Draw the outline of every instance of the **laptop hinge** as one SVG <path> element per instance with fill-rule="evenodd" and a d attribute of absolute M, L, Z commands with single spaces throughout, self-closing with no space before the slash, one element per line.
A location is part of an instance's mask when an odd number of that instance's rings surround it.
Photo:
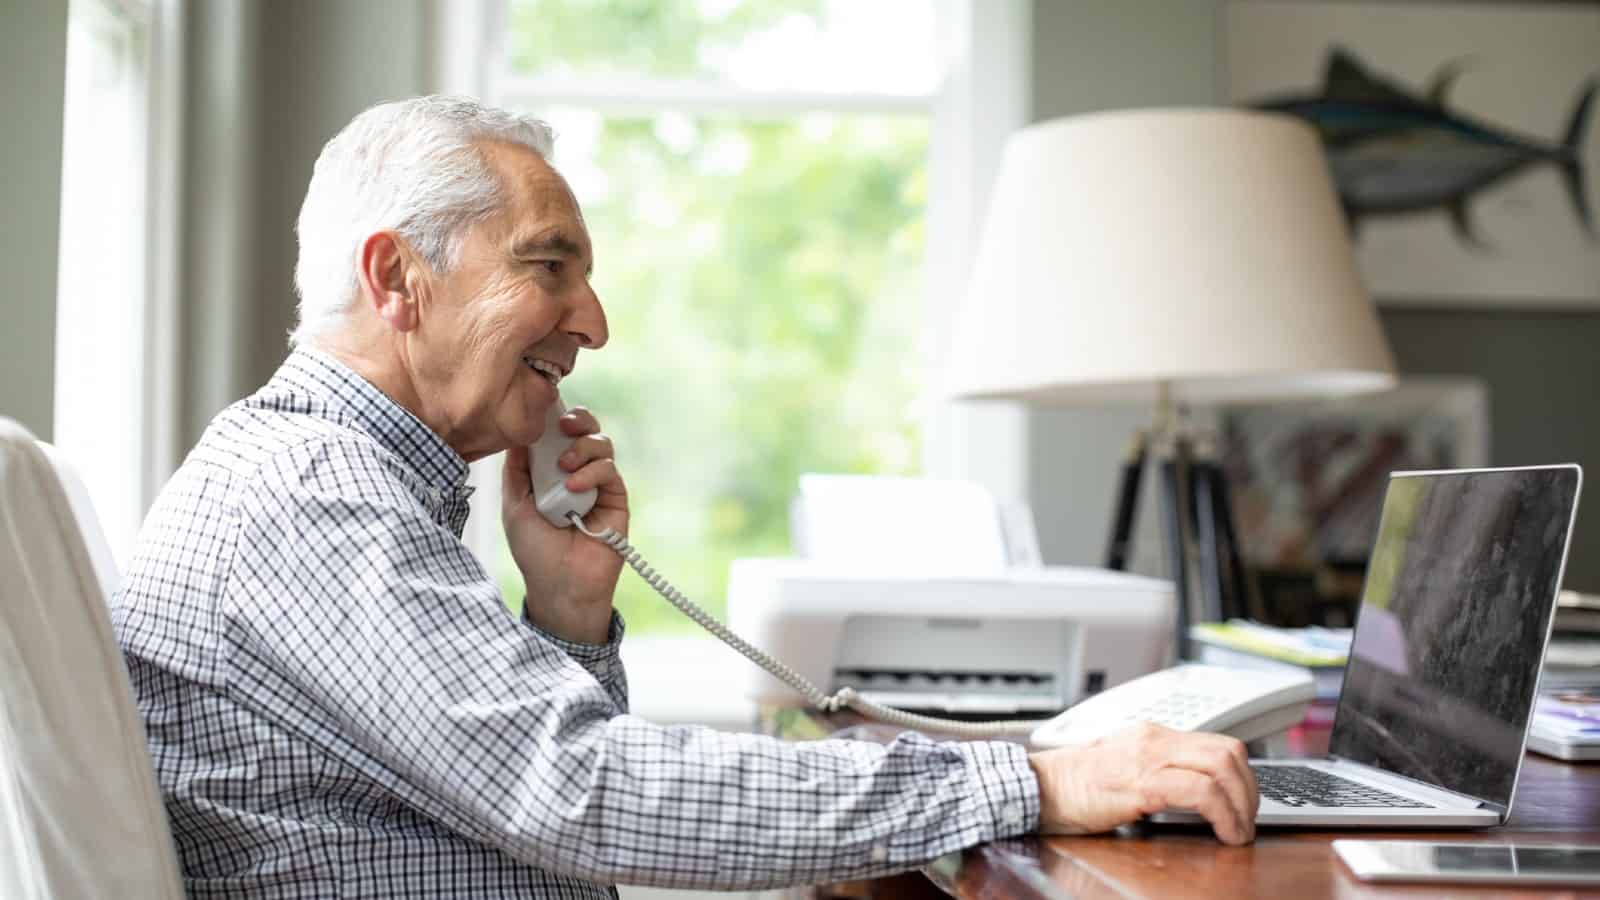
<path fill-rule="evenodd" d="M 1365 778 L 1389 782 L 1415 793 L 1419 793 L 1437 801 L 1443 806 L 1459 808 L 1484 808 L 1494 811 L 1503 818 L 1507 811 L 1505 806 L 1482 798 L 1469 795 L 1369 764 L 1330 754 L 1325 757 L 1328 761 L 1358 769 Z"/>

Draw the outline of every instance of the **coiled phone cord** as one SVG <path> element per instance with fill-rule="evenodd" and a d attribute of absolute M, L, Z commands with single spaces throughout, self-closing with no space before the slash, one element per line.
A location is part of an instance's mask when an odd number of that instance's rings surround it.
<path fill-rule="evenodd" d="M 830 695 L 825 694 L 800 673 L 745 641 L 675 588 L 668 580 L 653 569 L 621 534 L 610 528 L 595 532 L 586 527 L 577 513 L 569 513 L 568 517 L 580 532 L 609 546 L 652 588 L 682 613 L 756 664 L 796 690 L 811 704 L 828 713 L 849 708 L 871 719 L 904 728 L 933 731 L 964 738 L 977 738 L 1028 735 L 1042 725 L 1044 720 L 1004 720 L 988 722 L 969 722 L 915 714 L 876 703 L 858 694 L 853 688 L 845 687 Z"/>

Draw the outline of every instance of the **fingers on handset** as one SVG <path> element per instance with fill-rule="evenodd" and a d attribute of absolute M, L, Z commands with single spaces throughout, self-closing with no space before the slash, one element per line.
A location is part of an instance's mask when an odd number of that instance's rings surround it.
<path fill-rule="evenodd" d="M 565 483 L 568 491 L 579 492 L 593 488 L 600 490 L 603 494 L 626 495 L 626 488 L 614 461 L 607 458 L 592 460 L 568 476 Z"/>
<path fill-rule="evenodd" d="M 615 450 L 611 439 L 603 433 L 595 432 L 578 438 L 562 453 L 558 460 L 558 466 L 567 471 L 574 471 L 592 460 L 614 458 Z"/>
<path fill-rule="evenodd" d="M 597 432 L 601 429 L 598 420 L 589 409 L 583 406 L 573 406 L 559 420 L 559 426 L 565 434 L 576 437 Z"/>

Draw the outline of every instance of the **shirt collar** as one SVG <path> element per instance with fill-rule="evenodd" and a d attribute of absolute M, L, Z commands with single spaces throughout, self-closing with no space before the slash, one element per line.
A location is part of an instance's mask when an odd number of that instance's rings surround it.
<path fill-rule="evenodd" d="M 285 361 L 268 385 L 307 396 L 327 417 L 351 426 L 368 435 L 413 468 L 425 484 L 444 489 L 463 499 L 473 490 L 466 485 L 469 469 L 467 462 L 411 412 L 353 370 L 327 353 L 307 347 L 297 347 Z"/>

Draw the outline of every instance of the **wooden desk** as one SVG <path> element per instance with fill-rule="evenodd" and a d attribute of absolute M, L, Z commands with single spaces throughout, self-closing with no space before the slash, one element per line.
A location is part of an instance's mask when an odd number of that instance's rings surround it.
<path fill-rule="evenodd" d="M 1600 846 L 1600 764 L 1568 764 L 1530 754 L 1524 765 L 1509 824 L 1490 830 L 1413 832 L 1261 830 L 1252 846 L 1224 847 L 1206 832 L 1157 829 L 1091 837 L 1054 837 L 1001 842 L 968 850 L 959 861 L 941 860 L 945 875 L 937 879 L 961 898 L 1070 898 L 1220 897 L 1351 898 L 1416 896 L 1447 893 L 1452 896 L 1488 897 L 1579 896 L 1600 898 L 1600 889 L 1578 894 L 1568 890 L 1537 891 L 1455 885 L 1375 885 L 1356 880 L 1333 853 L 1330 844 L 1336 838 L 1391 838 L 1500 843 L 1558 843 Z"/>
<path fill-rule="evenodd" d="M 1108 836 L 1031 838 L 997 842 L 939 859 L 925 871 L 930 881 L 905 877 L 827 887 L 815 892 L 822 897 L 880 898 L 941 897 L 934 884 L 965 900 L 994 900 L 1015 897 L 1043 900 L 1092 900 L 1096 898 L 1211 897 L 1356 898 L 1437 895 L 1476 897 L 1600 897 L 1600 892 L 1513 890 L 1499 887 L 1374 885 L 1356 880 L 1336 857 L 1329 844 L 1336 838 L 1386 838 L 1503 843 L 1520 842 L 1600 846 L 1600 763 L 1569 764 L 1532 754 L 1524 762 L 1509 824 L 1495 829 L 1399 832 L 1262 829 L 1250 847 L 1223 847 L 1206 829 L 1129 828 Z M 788 710 L 763 712 L 763 721 L 768 731 L 792 737 L 818 737 L 850 722 Z"/>

